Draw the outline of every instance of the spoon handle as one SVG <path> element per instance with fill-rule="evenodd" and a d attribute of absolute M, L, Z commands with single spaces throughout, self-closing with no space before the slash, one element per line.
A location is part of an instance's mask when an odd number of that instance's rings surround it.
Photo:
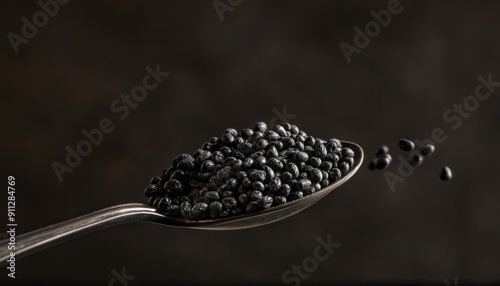
<path fill-rule="evenodd" d="M 133 203 L 118 205 L 96 211 L 92 213 L 68 220 L 20 235 L 15 237 L 15 249 L 9 250 L 10 238 L 0 241 L 0 266 L 6 265 L 12 252 L 16 260 L 51 246 L 90 232 L 112 226 L 124 223 L 142 221 L 157 221 L 163 218 L 159 213 L 155 212 L 155 209 L 145 204 Z M 13 244 L 10 244 L 11 249 Z"/>

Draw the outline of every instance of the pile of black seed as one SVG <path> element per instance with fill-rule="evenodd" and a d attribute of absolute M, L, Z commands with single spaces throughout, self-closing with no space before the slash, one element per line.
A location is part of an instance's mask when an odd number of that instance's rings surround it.
<path fill-rule="evenodd" d="M 339 180 L 354 164 L 354 150 L 343 147 L 338 139 L 324 140 L 310 136 L 296 126 L 286 123 L 268 129 L 266 123 L 258 122 L 253 129 L 247 128 L 238 133 L 234 128 L 228 128 L 220 138 L 214 137 L 204 144 L 192 154 L 181 154 L 172 161 L 172 167 L 164 171 L 163 175 L 153 177 L 144 194 L 149 198 L 149 204 L 171 217 L 180 217 L 194 219 L 216 218 L 255 212 L 296 200 L 313 193 Z"/>

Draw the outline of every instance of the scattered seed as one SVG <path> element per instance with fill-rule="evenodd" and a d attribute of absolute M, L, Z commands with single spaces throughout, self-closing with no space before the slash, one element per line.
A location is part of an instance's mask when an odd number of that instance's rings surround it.
<path fill-rule="evenodd" d="M 378 149 L 375 155 L 376 156 L 378 157 L 382 155 L 390 153 L 389 152 L 389 147 L 386 145 L 381 145 Z"/>
<path fill-rule="evenodd" d="M 417 154 L 413 156 L 410 160 L 411 161 L 409 161 L 412 166 L 419 166 L 423 163 L 424 159 L 422 155 Z"/>
<path fill-rule="evenodd" d="M 429 156 L 433 154 L 435 150 L 435 146 L 431 144 L 426 144 L 420 149 L 420 153 L 424 156 Z"/>
<path fill-rule="evenodd" d="M 400 139 L 399 144 L 400 149 L 404 151 L 410 151 L 414 149 L 415 148 L 415 144 L 411 141 L 407 139 Z"/>
<path fill-rule="evenodd" d="M 442 168 L 439 175 L 440 179 L 444 181 L 450 180 L 452 177 L 452 173 L 451 169 L 447 166 L 446 166 Z"/>

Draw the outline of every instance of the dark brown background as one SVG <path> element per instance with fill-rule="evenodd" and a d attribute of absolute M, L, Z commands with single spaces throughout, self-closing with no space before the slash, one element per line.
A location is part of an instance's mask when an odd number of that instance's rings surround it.
<path fill-rule="evenodd" d="M 379 144 L 388 143 L 397 157 L 396 143 L 399 138 L 429 138 L 433 128 L 442 127 L 449 137 L 413 175 L 391 192 L 381 172 L 369 172 L 365 166 L 345 185 L 313 207 L 289 219 L 259 228 L 224 233 L 166 228 L 150 224 L 130 224 L 107 229 L 65 243 L 18 261 L 16 280 L 7 279 L 4 268 L 0 280 L 16 284 L 107 285 L 112 277 L 111 270 L 125 267 L 127 274 L 137 277 L 129 285 L 198 283 L 280 283 L 283 272 L 312 254 L 319 236 L 342 244 L 303 284 L 385 281 L 401 284 L 405 281 L 432 281 L 441 285 L 457 277 L 461 282 L 500 280 L 500 197 L 498 180 L 499 90 L 495 93 L 455 131 L 442 118 L 443 112 L 474 92 L 479 74 L 500 80 L 499 3 L 491 1 L 401 1 L 403 9 L 348 65 L 339 47 L 340 42 L 353 43 L 355 25 L 361 27 L 373 19 L 369 11 L 384 9 L 389 1 L 244 1 L 220 21 L 211 1 L 70 1 L 15 55 L 6 35 L 10 32 L 20 34 L 22 17 L 31 18 L 40 8 L 36 1 L 5 1 L 1 10 L 1 82 L 2 178 L 7 186 L 7 175 L 16 175 L 18 234 L 115 204 L 145 201 L 143 190 L 151 176 L 161 173 L 176 154 L 193 151 L 211 136 L 219 136 L 227 126 L 239 129 L 274 118 L 273 108 L 297 115 L 289 121 L 317 137 L 335 137 L 360 143 L 369 159 Z M 51 167 L 52 161 L 64 162 L 66 144 L 73 147 L 84 138 L 80 130 L 96 128 L 103 117 L 110 117 L 117 128 L 70 174 L 65 174 L 63 183 L 59 183 Z M 112 101 L 141 83 L 147 65 L 158 65 L 171 75 L 122 121 L 109 109 Z M 451 182 L 441 182 L 436 175 L 442 165 L 451 165 L 455 175 Z M 0 203 L 0 221 L 6 223 L 6 193 Z"/>

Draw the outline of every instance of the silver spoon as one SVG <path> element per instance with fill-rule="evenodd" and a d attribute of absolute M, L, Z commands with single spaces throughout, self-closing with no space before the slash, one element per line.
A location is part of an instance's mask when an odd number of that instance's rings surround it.
<path fill-rule="evenodd" d="M 249 228 L 268 224 L 291 216 L 307 208 L 344 183 L 356 173 L 363 161 L 363 149 L 358 145 L 351 142 L 342 141 L 342 146 L 350 148 L 355 152 L 354 166 L 336 182 L 303 198 L 278 206 L 254 213 L 215 219 L 194 220 L 168 217 L 147 204 L 135 203 L 117 205 L 59 223 L 24 234 L 15 237 L 15 256 L 16 260 L 72 238 L 111 226 L 131 222 L 151 222 L 173 227 L 212 230 L 229 230 Z M 9 238 L 0 242 L 0 265 L 6 265 L 11 252 L 8 248 Z"/>

